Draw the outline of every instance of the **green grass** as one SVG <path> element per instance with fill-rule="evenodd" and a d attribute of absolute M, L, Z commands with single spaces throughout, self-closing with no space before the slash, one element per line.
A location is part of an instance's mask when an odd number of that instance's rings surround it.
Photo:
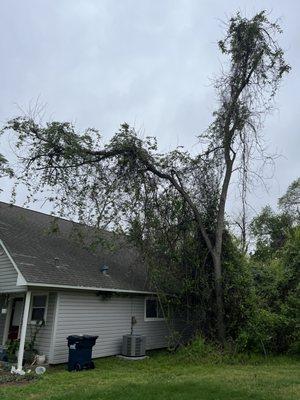
<path fill-rule="evenodd" d="M 250 360 L 245 364 L 240 363 L 232 364 L 213 364 L 207 361 L 202 362 L 185 359 L 179 355 L 172 355 L 161 352 L 152 354 L 149 359 L 136 362 L 119 360 L 115 358 L 100 359 L 96 361 L 96 369 L 77 373 L 69 373 L 61 366 L 50 368 L 42 378 L 35 382 L 17 386 L 0 386 L 0 400 L 7 400 L 32 399 L 39 400 L 113 400 L 117 399 L 144 400 L 178 400 L 272 400 L 300 400 L 300 367 L 296 360 L 290 358 L 280 357 L 265 359 Z"/>

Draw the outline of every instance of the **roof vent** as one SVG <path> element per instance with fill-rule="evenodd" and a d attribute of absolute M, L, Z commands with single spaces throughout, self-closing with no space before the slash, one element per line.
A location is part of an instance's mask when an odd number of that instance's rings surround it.
<path fill-rule="evenodd" d="M 101 266 L 100 270 L 103 275 L 108 275 L 108 273 L 109 267 L 106 265 L 102 265 L 104 266 Z"/>
<path fill-rule="evenodd" d="M 60 258 L 56 257 L 54 259 L 54 266 L 57 267 L 59 266 L 59 259 Z"/>

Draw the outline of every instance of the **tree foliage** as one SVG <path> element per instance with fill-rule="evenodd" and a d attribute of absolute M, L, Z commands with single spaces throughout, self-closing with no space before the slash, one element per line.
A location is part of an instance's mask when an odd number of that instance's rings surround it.
<path fill-rule="evenodd" d="M 14 175 L 13 169 L 9 166 L 8 160 L 0 153 L 0 179 L 6 177 L 12 178 Z M 0 192 L 3 191 L 0 184 Z"/>
<path fill-rule="evenodd" d="M 256 240 L 256 248 L 254 257 L 267 260 L 279 249 L 283 246 L 294 221 L 293 217 L 289 214 L 285 213 L 276 213 L 268 206 L 266 206 L 257 217 L 254 218 L 250 225 L 250 229 Z"/>
<path fill-rule="evenodd" d="M 300 296 L 300 226 L 291 228 L 288 234 L 284 245 L 275 254 L 273 253 L 268 260 L 258 258 L 251 260 L 251 267 L 254 281 L 255 295 L 256 302 L 248 321 L 238 340 L 249 350 L 284 353 L 288 351 L 295 352 L 300 352 L 299 320 Z"/>
<path fill-rule="evenodd" d="M 242 349 L 270 352 L 300 352 L 299 320 L 300 298 L 300 227 L 297 214 L 288 207 L 284 211 L 276 212 L 272 211 L 270 207 L 265 207 L 262 211 L 251 223 L 252 233 L 256 241 L 256 248 L 249 261 L 249 265 L 253 278 L 253 288 L 255 292 L 254 298 L 255 302 L 252 307 L 252 311 L 246 324 L 238 337 L 238 341 Z M 279 206 L 282 207 L 282 199 L 288 199 L 291 188 L 296 187 L 292 182 L 284 196 L 279 199 Z"/>
<path fill-rule="evenodd" d="M 284 212 L 292 217 L 298 223 L 300 223 L 300 177 L 292 182 L 288 188 L 287 192 L 279 199 L 279 206 Z"/>

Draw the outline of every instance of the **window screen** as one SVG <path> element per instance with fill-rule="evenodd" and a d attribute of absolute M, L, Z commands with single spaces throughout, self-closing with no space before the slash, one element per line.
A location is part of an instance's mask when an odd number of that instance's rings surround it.
<path fill-rule="evenodd" d="M 154 298 L 147 298 L 145 302 L 145 308 L 146 306 L 145 315 L 146 319 L 160 319 L 164 318 L 158 299 Z"/>
<path fill-rule="evenodd" d="M 32 310 L 31 321 L 41 321 L 45 320 L 45 313 L 46 309 L 47 297 L 46 295 L 34 295 L 33 297 Z"/>

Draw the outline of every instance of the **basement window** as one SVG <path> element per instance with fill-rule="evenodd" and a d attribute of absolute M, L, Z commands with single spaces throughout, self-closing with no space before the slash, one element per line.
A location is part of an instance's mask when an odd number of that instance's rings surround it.
<path fill-rule="evenodd" d="M 36 324 L 37 324 L 43 321 L 45 322 L 46 320 L 46 314 L 48 299 L 48 295 L 33 295 L 32 301 L 31 318 L 31 323 Z"/>
<path fill-rule="evenodd" d="M 164 320 L 164 318 L 162 310 L 159 302 L 157 298 L 155 297 L 149 297 L 145 298 L 145 313 L 144 317 L 145 321 L 153 321 Z"/>

